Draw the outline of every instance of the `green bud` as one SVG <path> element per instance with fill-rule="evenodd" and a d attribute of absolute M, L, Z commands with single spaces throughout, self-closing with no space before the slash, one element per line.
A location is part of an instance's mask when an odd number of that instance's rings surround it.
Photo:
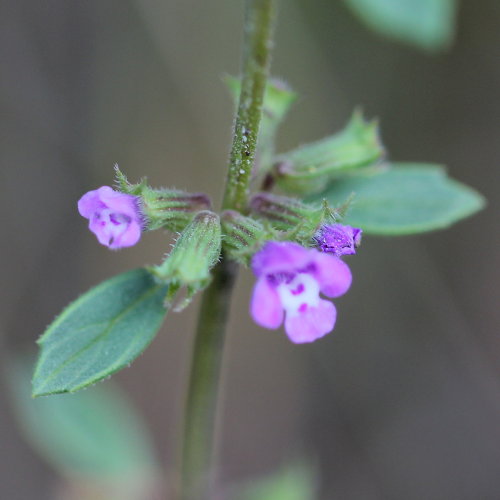
<path fill-rule="evenodd" d="M 200 193 L 190 193 L 173 189 L 154 189 L 148 186 L 145 178 L 141 179 L 140 184 L 133 184 L 129 183 L 126 177 L 119 169 L 117 165 L 115 166 L 117 186 L 122 192 L 139 196 L 141 200 L 141 210 L 146 219 L 146 230 L 153 230 L 164 228 L 173 231 L 180 231 L 190 222 L 195 214 L 201 210 L 210 209 L 211 205 L 210 200 L 207 195 Z"/>
<path fill-rule="evenodd" d="M 211 204 L 208 196 L 202 193 L 189 193 L 177 190 L 160 189 L 162 190 L 147 189 L 143 191 L 142 200 L 143 204 L 142 206 L 143 212 L 147 218 L 147 229 L 152 230 L 158 229 L 163 227 L 175 231 L 181 230 L 192 220 L 195 213 L 205 209 L 211 209 Z"/>
<path fill-rule="evenodd" d="M 333 209 L 325 199 L 321 206 L 314 204 L 307 204 L 297 199 L 276 195 L 269 193 L 258 193 L 251 198 L 250 205 L 250 209 L 252 213 L 270 222 L 274 228 L 286 232 L 278 239 L 283 239 L 292 241 L 296 241 L 307 246 L 310 242 L 312 237 L 322 225 L 340 221 L 348 206 L 344 205 L 338 209 Z M 350 203 L 350 198 L 347 203 Z"/>
<path fill-rule="evenodd" d="M 272 239 L 272 233 L 267 229 L 258 221 L 250 217 L 245 216 L 236 211 L 230 210 L 222 212 L 221 221 L 223 236 L 223 247 L 228 256 L 243 265 L 247 265 L 250 258 L 262 245 L 267 240 Z"/>
<path fill-rule="evenodd" d="M 311 194 L 320 192 L 332 181 L 359 168 L 376 165 L 384 157 L 384 149 L 380 141 L 377 121 L 366 122 L 360 112 L 355 112 L 346 127 L 341 132 L 316 142 L 307 144 L 287 153 L 277 156 L 274 160 L 273 173 L 279 187 L 288 192 L 300 194 Z"/>
<path fill-rule="evenodd" d="M 281 196 L 265 192 L 254 194 L 250 201 L 250 210 L 253 214 L 270 221 L 273 226 L 277 229 L 287 231 L 294 228 L 308 220 L 313 222 L 320 219 L 322 211 L 317 206 L 304 203 L 298 199 Z"/>
<path fill-rule="evenodd" d="M 218 261 L 221 249 L 221 228 L 219 216 L 211 211 L 200 211 L 191 221 L 180 235 L 169 254 L 161 265 L 151 268 L 151 272 L 156 276 L 159 281 L 170 283 L 173 288 L 174 294 L 181 286 L 186 286 L 187 296 L 182 306 L 176 309 L 184 308 L 196 292 L 206 287 L 210 281 L 210 270 Z M 172 298 L 169 294 L 168 301 Z"/>

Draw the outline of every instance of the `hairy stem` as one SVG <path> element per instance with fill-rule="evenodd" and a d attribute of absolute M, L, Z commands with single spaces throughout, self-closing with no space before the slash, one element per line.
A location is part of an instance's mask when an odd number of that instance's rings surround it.
<path fill-rule="evenodd" d="M 203 500 L 211 498 L 211 467 L 218 386 L 230 297 L 237 270 L 235 264 L 223 258 L 213 271 L 213 279 L 203 296 L 193 350 L 189 383 L 184 416 L 184 430 L 182 438 L 182 467 L 179 499 L 184 500 Z M 223 204 L 223 209 L 245 211 L 248 199 L 249 187 L 253 166 L 264 93 L 269 70 L 272 28 L 275 0 L 246 0 L 243 72 L 239 104 L 236 118 Z"/>
<path fill-rule="evenodd" d="M 253 167 L 265 88 L 269 72 L 272 29 L 274 13 L 274 0 L 246 0 L 244 58 L 240 97 L 234 131 L 229 167 L 223 204 L 223 209 L 233 209 L 243 213 L 246 209 L 249 187 Z"/>

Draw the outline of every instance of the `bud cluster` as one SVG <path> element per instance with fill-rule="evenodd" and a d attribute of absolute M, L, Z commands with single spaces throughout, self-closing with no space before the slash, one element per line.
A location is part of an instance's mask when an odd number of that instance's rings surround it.
<path fill-rule="evenodd" d="M 267 84 L 263 107 L 263 117 L 253 181 L 260 184 L 264 191 L 254 193 L 242 211 L 225 210 L 220 216 L 212 211 L 210 198 L 202 193 L 191 193 L 175 189 L 156 189 L 149 186 L 145 178 L 134 184 L 115 166 L 117 190 L 104 186 L 83 196 L 78 204 L 81 215 L 89 219 L 89 227 L 101 244 L 117 249 L 134 245 L 140 239 L 142 231 L 164 229 L 179 235 L 162 264 L 147 268 L 157 281 L 168 286 L 166 304 L 176 301 L 175 310 L 183 309 L 191 300 L 194 294 L 207 286 L 211 279 L 211 271 L 223 253 L 225 257 L 256 270 L 260 261 L 266 277 L 260 285 L 273 283 L 273 292 L 261 293 L 262 297 L 280 297 L 276 320 L 286 310 L 290 321 L 305 321 L 317 316 L 305 309 L 326 315 L 323 327 L 311 336 L 315 338 L 333 327 L 334 318 L 332 306 L 317 301 L 317 291 L 327 292 L 335 281 L 315 274 L 305 275 L 306 263 L 314 263 L 319 272 L 324 273 L 342 256 L 355 253 L 361 238 L 361 229 L 339 224 L 351 200 L 334 210 L 325 199 L 322 203 L 307 203 L 297 198 L 275 194 L 267 191 L 276 185 L 284 191 L 301 195 L 319 191 L 341 172 L 376 162 L 383 152 L 377 136 L 376 125 L 365 122 L 360 115 L 355 115 L 344 131 L 331 137 L 278 156 L 274 152 L 275 133 L 296 96 L 286 85 L 274 79 Z M 288 262 L 285 274 L 280 272 L 280 258 L 297 256 L 297 263 Z M 229 85 L 235 94 L 239 94 L 239 81 L 229 80 Z M 185 290 L 185 299 L 177 299 L 181 289 Z"/>
<path fill-rule="evenodd" d="M 227 210 L 222 213 L 221 220 L 223 235 L 223 241 L 224 249 L 229 257 L 244 265 L 248 265 L 250 258 L 262 245 L 266 241 L 272 238 L 273 232 L 257 220 L 251 217 L 245 216 L 234 210 Z"/>

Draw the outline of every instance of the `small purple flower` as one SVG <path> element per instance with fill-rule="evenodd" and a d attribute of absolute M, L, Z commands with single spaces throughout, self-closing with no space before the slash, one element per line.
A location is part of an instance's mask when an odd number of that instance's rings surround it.
<path fill-rule="evenodd" d="M 361 244 L 362 230 L 348 225 L 336 224 L 328 224 L 321 227 L 314 236 L 313 239 L 320 250 L 327 253 L 331 253 L 339 257 L 346 255 L 351 255 L 356 253 L 356 248 Z"/>
<path fill-rule="evenodd" d="M 253 256 L 252 269 L 257 278 L 253 293 L 250 310 L 253 320 L 265 328 L 276 329 L 282 324 L 284 313 L 286 313 L 285 324 L 286 333 L 292 342 L 297 343 L 311 342 L 326 335 L 334 328 L 336 317 L 336 308 L 331 302 L 320 298 L 320 292 L 329 297 L 337 297 L 343 294 L 349 289 L 352 279 L 349 267 L 338 257 L 303 247 L 296 243 L 271 241 L 266 243 L 262 249 Z"/>
<path fill-rule="evenodd" d="M 79 213 L 84 217 L 89 219 L 89 229 L 97 236 L 98 242 L 113 249 L 132 246 L 137 243 L 140 238 L 143 223 L 137 196 L 122 193 L 115 191 L 110 186 L 103 186 L 96 190 L 90 191 L 83 195 L 78 202 Z"/>

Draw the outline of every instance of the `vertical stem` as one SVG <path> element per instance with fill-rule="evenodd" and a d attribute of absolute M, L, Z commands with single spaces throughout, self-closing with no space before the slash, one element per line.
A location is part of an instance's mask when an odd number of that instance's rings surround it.
<path fill-rule="evenodd" d="M 274 14 L 274 0 L 246 0 L 243 76 L 241 82 L 241 90 L 233 137 L 229 169 L 223 203 L 223 209 L 233 209 L 241 212 L 246 210 L 249 186 L 254 160 L 260 120 L 262 112 L 263 98 L 269 71 L 272 29 Z"/>
<path fill-rule="evenodd" d="M 194 345 L 184 419 L 184 430 L 182 438 L 182 463 L 180 500 L 202 500 L 210 498 L 210 477 L 218 386 L 223 349 L 224 338 L 231 293 L 237 270 L 235 264 L 224 259 L 213 269 L 213 279 L 203 296 Z M 272 28 L 275 0 L 246 0 L 243 72 L 239 104 L 236 118 L 223 204 L 223 209 L 246 210 L 249 187 L 255 153 L 264 93 L 269 70 Z"/>
<path fill-rule="evenodd" d="M 236 273 L 234 264 L 225 260 L 220 263 L 214 272 L 213 280 L 203 296 L 194 342 L 190 377 L 185 409 L 182 457 L 181 500 L 201 500 L 209 497 L 211 486 L 210 466 L 212 455 L 218 383 L 222 358 L 226 323 L 230 301 L 230 296 Z"/>

